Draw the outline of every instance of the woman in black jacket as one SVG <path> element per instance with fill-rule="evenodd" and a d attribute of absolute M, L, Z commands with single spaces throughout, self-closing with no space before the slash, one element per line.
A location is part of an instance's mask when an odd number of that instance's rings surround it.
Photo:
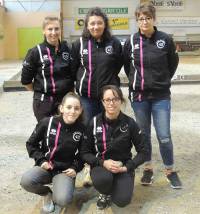
<path fill-rule="evenodd" d="M 35 129 L 26 144 L 29 156 L 35 160 L 35 166 L 23 175 L 21 181 L 21 186 L 29 192 L 44 196 L 44 204 L 42 210 L 45 212 L 52 212 L 57 204 L 56 209 L 60 209 L 66 206 L 72 201 L 74 188 L 75 188 L 75 180 L 76 174 L 83 168 L 83 164 L 79 157 L 79 151 L 83 137 L 84 127 L 81 122 L 82 112 L 83 112 L 79 97 L 70 91 L 63 99 L 60 108 L 61 116 L 56 116 L 42 119 L 37 125 Z M 52 190 L 45 184 L 53 183 Z"/>
<path fill-rule="evenodd" d="M 146 185 L 151 185 L 153 180 L 153 168 L 151 156 L 152 155 L 151 134 L 151 120 L 153 119 L 154 126 L 159 144 L 161 156 L 164 164 L 166 177 L 170 183 L 172 188 L 178 189 L 182 187 L 181 182 L 177 173 L 174 169 L 174 162 L 173 147 L 170 128 L 171 101 L 170 94 L 171 80 L 177 68 L 179 59 L 172 39 L 168 34 L 158 30 L 154 25 L 156 17 L 156 11 L 153 5 L 149 3 L 145 3 L 138 6 L 135 12 L 135 16 L 138 23 L 139 31 L 130 37 L 126 42 L 124 46 L 124 65 L 125 71 L 129 79 L 129 96 L 135 115 L 137 122 L 145 136 L 145 142 L 149 148 L 150 152 L 144 170 L 141 180 L 141 184 Z"/>
<path fill-rule="evenodd" d="M 87 120 L 86 122 L 90 120 L 94 116 L 101 112 L 102 108 L 101 103 L 99 99 L 99 95 L 101 88 L 105 85 L 111 84 L 119 86 L 120 82 L 118 75 L 121 69 L 123 61 L 122 56 L 122 49 L 120 41 L 115 37 L 111 35 L 109 27 L 108 18 L 102 11 L 100 8 L 96 7 L 90 9 L 85 19 L 84 27 L 82 37 L 76 41 L 72 45 L 72 70 L 74 77 L 76 81 L 76 91 L 81 97 Z"/>
<path fill-rule="evenodd" d="M 45 117 L 53 115 L 57 112 L 58 106 L 66 93 L 73 90 L 74 86 L 74 82 L 71 74 L 70 63 L 70 51 L 68 46 L 66 42 L 60 41 L 61 31 L 61 27 L 60 20 L 56 17 L 46 17 L 43 22 L 43 26 L 44 42 L 36 46 L 29 50 L 24 60 L 23 65 L 21 77 L 21 81 L 24 86 L 30 91 L 34 91 L 33 100 L 33 106 L 34 114 L 37 120 L 38 121 Z"/>
<path fill-rule="evenodd" d="M 110 205 L 111 199 L 117 206 L 123 207 L 130 203 L 132 197 L 134 185 L 134 170 L 145 161 L 148 153 L 144 143 L 143 137 L 140 130 L 134 120 L 121 112 L 121 106 L 124 100 L 121 90 L 116 86 L 112 85 L 108 85 L 103 87 L 101 96 L 101 100 L 105 110 L 90 121 L 85 140 L 81 148 L 81 158 L 91 166 L 91 177 L 94 187 L 101 193 L 97 202 L 97 206 L 99 209 L 103 209 Z M 137 154 L 133 158 L 132 156 L 131 149 L 134 145 Z"/>

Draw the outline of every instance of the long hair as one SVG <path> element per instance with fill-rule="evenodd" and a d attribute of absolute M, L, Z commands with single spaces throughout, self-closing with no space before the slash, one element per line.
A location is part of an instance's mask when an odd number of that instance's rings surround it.
<path fill-rule="evenodd" d="M 106 14 L 101 10 L 102 9 L 98 7 L 94 7 L 89 10 L 87 14 L 84 22 L 84 26 L 82 34 L 83 38 L 87 38 L 87 39 L 91 37 L 91 35 L 88 29 L 87 30 L 89 18 L 92 16 L 98 16 L 102 17 L 105 25 L 105 28 L 103 34 L 101 38 L 103 40 L 109 40 L 111 38 L 111 34 L 109 24 L 108 18 Z"/>

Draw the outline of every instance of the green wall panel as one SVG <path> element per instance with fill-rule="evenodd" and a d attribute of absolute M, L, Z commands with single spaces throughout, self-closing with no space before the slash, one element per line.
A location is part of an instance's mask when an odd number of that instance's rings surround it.
<path fill-rule="evenodd" d="M 18 41 L 19 47 L 18 45 L 19 54 L 19 58 L 22 59 L 24 58 L 28 50 L 29 49 L 41 42 L 43 41 L 43 37 L 42 30 L 40 27 L 36 27 L 32 28 L 18 28 Z"/>

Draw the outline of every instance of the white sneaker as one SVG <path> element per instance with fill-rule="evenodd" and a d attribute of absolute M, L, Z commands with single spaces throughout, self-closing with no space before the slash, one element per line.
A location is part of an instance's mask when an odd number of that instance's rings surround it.
<path fill-rule="evenodd" d="M 53 212 L 55 208 L 54 205 L 53 201 L 52 200 L 52 193 L 49 192 L 46 196 L 43 197 L 43 203 L 42 212 L 45 213 L 49 213 Z"/>
<path fill-rule="evenodd" d="M 54 212 L 53 210 L 52 214 L 61 214 L 63 209 L 65 209 L 57 205 L 54 206 Z"/>

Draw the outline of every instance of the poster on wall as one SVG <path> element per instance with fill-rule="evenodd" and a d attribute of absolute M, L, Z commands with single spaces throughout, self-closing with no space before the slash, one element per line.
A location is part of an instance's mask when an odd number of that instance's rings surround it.
<path fill-rule="evenodd" d="M 113 8 L 109 7 L 111 8 L 101 8 L 104 13 L 109 14 L 128 14 L 128 7 L 111 7 Z M 78 13 L 79 15 L 83 15 L 87 14 L 90 8 L 78 8 Z"/>
<path fill-rule="evenodd" d="M 128 30 L 129 28 L 129 20 L 128 18 L 124 18 L 118 17 L 120 18 L 109 18 L 109 24 L 111 29 L 114 30 Z M 79 30 L 83 29 L 84 25 L 84 19 L 80 18 L 76 18 L 75 21 L 75 30 Z"/>
<path fill-rule="evenodd" d="M 153 0 L 149 1 L 153 3 L 152 4 L 158 9 L 165 10 L 183 10 L 184 8 L 184 2 L 185 4 L 184 0 Z"/>

